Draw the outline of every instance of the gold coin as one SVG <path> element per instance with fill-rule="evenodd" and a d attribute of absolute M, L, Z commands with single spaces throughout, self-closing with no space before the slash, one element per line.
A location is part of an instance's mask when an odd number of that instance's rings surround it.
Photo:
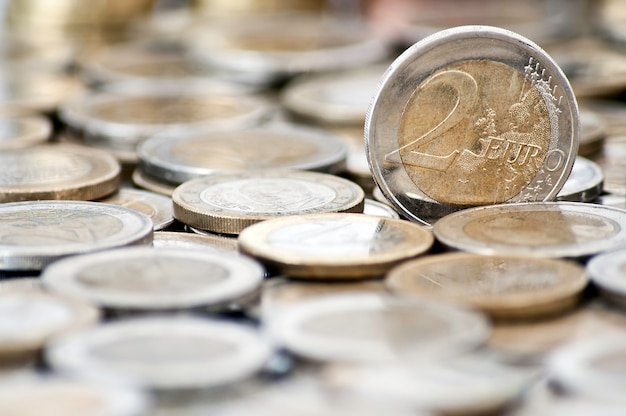
<path fill-rule="evenodd" d="M 490 314 L 493 318 L 531 318 L 560 312 L 577 303 L 583 290 L 587 284 L 588 278 L 583 267 L 572 262 L 554 259 L 544 259 L 522 256 L 484 256 L 467 253 L 450 253 L 433 256 L 429 256 L 401 264 L 388 273 L 385 282 L 387 287 L 397 294 L 404 296 L 425 296 L 460 301 L 467 303 Z"/>
<path fill-rule="evenodd" d="M 314 214 L 273 219 L 247 227 L 238 237 L 240 251 L 258 258 L 265 263 L 281 270 L 285 276 L 297 278 L 347 279 L 366 278 L 380 276 L 400 262 L 423 254 L 431 248 L 434 240 L 432 234 L 423 227 L 403 220 L 369 216 L 361 214 L 334 213 L 336 214 Z"/>

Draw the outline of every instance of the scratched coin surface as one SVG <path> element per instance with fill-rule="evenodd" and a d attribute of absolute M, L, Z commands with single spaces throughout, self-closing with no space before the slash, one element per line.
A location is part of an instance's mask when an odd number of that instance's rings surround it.
<path fill-rule="evenodd" d="M 46 267 L 41 276 L 43 286 L 53 292 L 80 299 L 98 306 L 114 310 L 151 311 L 179 310 L 222 305 L 258 290 L 263 280 L 264 270 L 260 264 L 248 257 L 222 251 L 212 253 L 186 249 L 137 247 L 112 250 L 65 258 Z"/>
<path fill-rule="evenodd" d="M 438 240 L 447 246 L 455 249 L 482 254 L 525 254 L 541 257 L 553 257 L 582 258 L 623 247 L 626 242 L 626 210 L 593 204 L 563 201 L 557 202 L 505 204 L 471 208 L 450 214 L 438 221 L 433 228 L 433 233 Z"/>
<path fill-rule="evenodd" d="M 148 245 L 152 242 L 153 224 L 148 216 L 135 210 L 119 206 L 96 202 L 68 201 L 33 201 L 1 204 L 0 209 L 0 270 L 40 270 L 53 261 L 65 256 L 131 245 Z"/>
<path fill-rule="evenodd" d="M 422 217 L 423 211 L 430 211 L 423 198 L 414 196 L 422 194 L 439 204 L 456 209 L 473 206 L 510 202 L 548 201 L 554 199 L 568 176 L 577 151 L 580 131 L 577 103 L 568 81 L 558 66 L 541 48 L 519 35 L 502 29 L 484 26 L 466 26 L 441 31 L 413 45 L 394 61 L 382 78 L 369 110 L 365 130 L 368 160 L 377 183 L 387 198 L 396 208 L 413 221 L 426 222 Z"/>
<path fill-rule="evenodd" d="M 240 251 L 257 258 L 264 262 L 281 270 L 285 276 L 300 278 L 339 279 L 355 279 L 380 276 L 400 262 L 423 254 L 430 249 L 434 241 L 431 233 L 423 227 L 403 220 L 371 216 L 362 214 L 336 213 L 332 214 L 313 214 L 272 219 L 251 226 L 242 231 L 238 238 Z"/>
<path fill-rule="evenodd" d="M 464 302 L 484 311 L 495 318 L 529 318 L 559 312 L 576 304 L 582 291 L 586 287 L 588 279 L 583 267 L 575 263 L 559 259 L 543 259 L 526 256 L 489 256 L 467 253 L 448 253 L 434 256 L 429 256 L 403 263 L 391 270 L 387 275 L 385 281 L 386 286 L 396 294 L 402 296 L 412 296 L 454 300 Z"/>
<path fill-rule="evenodd" d="M 143 173 L 155 179 L 178 184 L 197 177 L 210 175 L 224 170 L 243 169 L 263 170 L 268 169 L 290 169 L 324 171 L 335 174 L 343 169 L 347 155 L 347 147 L 337 136 L 318 129 L 281 125 L 267 125 L 254 128 L 223 130 L 175 138 L 166 134 L 154 136 L 146 141 L 137 149 L 140 167 Z"/>
<path fill-rule="evenodd" d="M 112 193 L 119 187 L 121 168 L 119 162 L 107 153 L 69 145 L 38 145 L 40 146 L 0 151 L 0 202 L 12 202 L 36 200 L 91 200 L 103 197 Z"/>
<path fill-rule="evenodd" d="M 237 234 L 250 225 L 269 219 L 285 216 L 334 212 L 363 212 L 364 200 L 364 192 L 359 186 L 350 181 L 333 175 L 316 172 L 292 171 L 243 171 L 238 173 L 224 173 L 185 182 L 176 189 L 172 197 L 174 208 L 174 216 L 183 223 L 195 228 L 225 234 Z"/>

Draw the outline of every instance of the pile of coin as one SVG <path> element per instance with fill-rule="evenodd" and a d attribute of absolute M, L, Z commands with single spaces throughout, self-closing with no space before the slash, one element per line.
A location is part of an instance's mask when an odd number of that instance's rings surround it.
<path fill-rule="evenodd" d="M 302 415 L 497 415 L 619 413 L 624 407 L 622 362 L 626 348 L 626 230 L 626 165 L 622 162 L 625 105 L 620 98 L 626 84 L 618 65 L 625 56 L 613 2 L 517 2 L 401 1 L 353 3 L 236 1 L 99 2 L 91 9 L 70 0 L 51 6 L 35 0 L 9 1 L 0 91 L 0 341 L 0 413 L 133 416 L 277 414 Z"/>

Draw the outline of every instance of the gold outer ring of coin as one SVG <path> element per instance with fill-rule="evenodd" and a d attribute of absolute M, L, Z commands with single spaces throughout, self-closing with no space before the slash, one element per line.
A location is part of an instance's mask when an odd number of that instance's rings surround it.
<path fill-rule="evenodd" d="M 181 222 L 191 227 L 206 231 L 224 234 L 238 234 L 246 228 L 256 223 L 281 216 L 336 212 L 363 213 L 365 193 L 359 186 L 348 180 L 326 173 L 303 171 L 285 171 L 242 171 L 238 173 L 227 173 L 206 177 L 202 177 L 185 182 L 176 188 L 172 196 L 174 211 L 174 217 Z M 202 193 L 212 185 L 221 185 L 242 180 L 250 182 L 267 178 L 277 180 L 284 178 L 298 180 L 315 185 L 323 185 L 331 188 L 335 194 L 334 198 L 329 202 L 317 207 L 300 209 L 289 212 L 280 212 L 278 207 L 272 212 L 255 212 L 254 206 L 248 211 L 227 208 L 209 204 L 202 200 Z"/>
<path fill-rule="evenodd" d="M 496 319 L 518 319 L 533 318 L 562 312 L 578 302 L 589 279 L 583 267 L 573 262 L 559 259 L 543 259 L 529 256 L 507 255 L 481 255 L 469 253 L 447 253 L 421 258 L 403 263 L 393 269 L 386 275 L 385 286 L 399 296 L 424 297 L 464 302 L 489 314 Z M 510 281 L 506 280 L 520 276 L 524 280 Z M 547 282 L 542 282 L 533 278 L 542 276 Z M 544 275 L 550 272 L 555 273 L 550 277 Z"/>
<path fill-rule="evenodd" d="M 68 177 L 62 180 L 36 184 L 5 183 L 0 185 L 0 203 L 39 200 L 94 200 L 109 195 L 118 189 L 121 178 L 121 167 L 118 161 L 112 156 L 105 152 L 67 144 L 50 144 L 3 152 L 0 157 L 7 156 L 12 152 L 16 154 L 16 159 L 22 156 L 26 159 L 20 164 L 20 169 L 34 169 L 25 165 L 30 157 L 37 164 L 37 152 L 41 152 L 47 161 L 53 159 L 56 153 L 60 156 L 67 156 L 71 158 L 82 159 L 82 163 L 90 165 L 85 167 L 86 172 L 73 177 L 70 169 L 66 172 Z M 61 167 L 53 166 L 52 171 Z M 54 171 L 49 175 L 55 175 Z"/>
<path fill-rule="evenodd" d="M 294 278 L 339 280 L 371 278 L 381 276 L 390 269 L 401 262 L 418 256 L 430 250 L 434 241 L 432 233 L 422 226 L 403 220 L 370 216 L 365 214 L 343 213 L 325 213 L 286 217 L 269 220 L 247 227 L 238 237 L 239 249 L 242 253 L 255 257 L 267 265 L 280 269 L 284 276 Z M 322 245 L 314 246 L 312 254 L 302 253 L 293 250 L 289 252 L 275 246 L 269 240 L 270 236 L 277 231 L 283 231 L 290 227 L 322 223 L 329 223 L 365 225 L 374 228 L 382 241 L 367 242 L 369 246 L 367 252 L 329 255 L 329 251 L 315 253 L 315 249 L 321 249 Z M 343 234 L 347 246 L 353 247 L 357 244 L 356 236 L 347 237 Z M 393 245 L 376 252 L 376 243 Z M 382 235 L 387 230 L 391 235 Z M 331 235 L 332 229 L 326 234 Z M 402 238 L 400 242 L 393 241 Z M 326 246 L 327 251 L 332 249 Z"/>

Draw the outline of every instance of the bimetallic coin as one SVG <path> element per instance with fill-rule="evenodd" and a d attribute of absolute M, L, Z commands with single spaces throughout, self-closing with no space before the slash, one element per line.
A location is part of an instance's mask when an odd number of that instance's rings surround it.
<path fill-rule="evenodd" d="M 397 295 L 410 297 L 414 296 L 461 301 L 486 312 L 494 318 L 532 318 L 561 312 L 577 303 L 588 280 L 584 268 L 578 264 L 558 259 L 543 259 L 524 256 L 486 256 L 467 253 L 450 253 L 433 256 L 429 256 L 401 264 L 390 271 L 387 275 L 385 281 L 386 286 Z"/>
<path fill-rule="evenodd" d="M 92 136 L 130 145 L 136 145 L 143 140 L 166 130 L 172 134 L 187 134 L 191 131 L 248 126 L 259 123 L 270 114 L 271 108 L 268 102 L 260 98 L 239 93 L 221 91 L 212 85 L 191 82 L 185 83 L 130 82 L 109 86 L 107 90 L 85 93 L 67 102 L 60 110 L 60 116 L 66 124 L 88 136 Z"/>
<path fill-rule="evenodd" d="M 228 70 L 240 70 L 268 74 L 270 80 L 304 72 L 336 70 L 349 67 L 357 67 L 361 65 L 378 61 L 386 57 L 388 53 L 387 41 L 375 33 L 364 20 L 312 15 L 289 15 L 250 19 L 243 22 L 239 21 L 199 29 L 192 40 L 191 51 L 195 58 L 216 67 Z"/>
<path fill-rule="evenodd" d="M 451 214 L 438 221 L 433 228 L 433 233 L 438 240 L 447 246 L 455 249 L 482 254 L 524 254 L 539 257 L 553 257 L 582 258 L 623 247 L 626 242 L 626 211 L 619 209 L 599 205 L 573 202 L 550 202 L 495 205 L 468 209 Z"/>
<path fill-rule="evenodd" d="M 148 175 L 143 172 L 139 168 L 133 169 L 132 178 L 133 184 L 140 188 L 148 190 L 162 195 L 171 197 L 177 185 L 166 182 L 152 177 Z"/>
<path fill-rule="evenodd" d="M 79 330 L 96 324 L 100 317 L 99 310 L 84 302 L 67 297 L 30 290 L 0 292 L 0 363 L 7 365 L 22 363 L 35 360 L 37 355 L 50 339 L 61 334 Z"/>
<path fill-rule="evenodd" d="M 137 150 L 142 172 L 156 179 L 177 184 L 202 176 L 207 176 L 224 170 L 243 169 L 253 170 L 276 169 L 290 169 L 322 171 L 332 173 L 340 172 L 345 165 L 347 148 L 343 142 L 335 136 L 321 130 L 287 125 L 268 125 L 252 128 L 215 131 L 175 138 L 167 134 L 156 136 L 145 141 Z"/>
<path fill-rule="evenodd" d="M 334 124 L 363 125 L 370 101 L 376 91 L 377 85 L 387 66 L 379 65 L 333 73 L 302 77 L 290 82 L 284 89 L 281 96 L 281 102 L 288 110 L 297 115 L 322 124 Z"/>
<path fill-rule="evenodd" d="M 623 404 L 624 400 L 623 394 L 626 384 L 624 377 L 624 368 L 626 353 L 626 337 L 623 332 L 583 340 L 563 346 L 553 352 L 547 361 L 547 370 L 552 381 L 556 383 L 567 392 L 576 395 L 600 399 L 612 402 L 618 401 Z"/>
<path fill-rule="evenodd" d="M 434 239 L 431 233 L 421 226 L 402 220 L 344 213 L 345 214 L 314 214 L 273 219 L 248 227 L 238 237 L 240 251 L 257 258 L 267 264 L 278 268 L 285 276 L 298 278 L 353 279 L 379 276 L 400 262 L 425 253 L 431 248 Z"/>
<path fill-rule="evenodd" d="M 42 116 L 34 116 L 10 117 L 4 117 L 0 118 L 0 151 L 4 152 L 7 150 L 33 146 L 38 144 L 42 144 L 48 140 L 52 132 L 52 126 L 50 121 Z"/>
<path fill-rule="evenodd" d="M 122 387 L 109 384 L 70 380 L 55 376 L 33 376 L 24 379 L 14 380 L 9 379 L 0 383 L 0 414 L 32 416 L 36 415 L 91 416 L 146 416 L 150 407 L 150 401 L 146 394 L 126 386 Z"/>
<path fill-rule="evenodd" d="M 37 200 L 92 200 L 103 197 L 112 193 L 119 187 L 121 167 L 115 158 L 103 152 L 88 150 L 77 146 L 61 145 L 42 145 L 34 147 L 0 151 L 0 165 L 3 169 L 0 173 L 0 202 L 11 202 Z"/>
<path fill-rule="evenodd" d="M 602 294 L 619 304 L 626 304 L 626 250 L 621 248 L 614 251 L 604 253 L 594 257 L 587 263 L 586 267 L 592 281 L 600 290 Z"/>
<path fill-rule="evenodd" d="M 577 156 L 569 177 L 557 195 L 557 200 L 562 201 L 587 202 L 593 201 L 602 193 L 604 177 L 602 170 L 599 165 L 592 161 L 581 156 Z"/>
<path fill-rule="evenodd" d="M 60 294 L 75 297 L 108 309 L 127 311 L 158 311 L 190 309 L 223 305 L 254 292 L 260 288 L 264 274 L 263 267 L 251 259 L 234 253 L 218 252 L 214 253 L 167 248 L 160 249 L 139 247 L 121 249 L 70 257 L 57 261 L 46 268 L 41 275 L 42 283 L 47 289 Z"/>
<path fill-rule="evenodd" d="M 48 264 L 64 256 L 79 254 L 131 245 L 149 245 L 152 240 L 152 223 L 149 217 L 135 210 L 119 206 L 95 202 L 51 201 L 34 201 L 32 202 L 10 203 L 0 204 L 0 270 L 40 270 Z"/>
<path fill-rule="evenodd" d="M 114 194 L 98 202 L 102 202 L 126 207 L 139 211 L 149 216 L 153 222 L 154 230 L 162 230 L 170 225 L 174 222 L 172 203 L 171 199 L 156 193 L 129 188 L 121 188 Z"/>
<path fill-rule="evenodd" d="M 215 235 L 204 234 L 202 235 L 183 232 L 172 232 L 161 231 L 153 233 L 153 246 L 156 248 L 171 248 L 205 250 L 218 252 L 225 251 L 237 251 L 238 247 L 236 238 L 231 238 Z"/>
<path fill-rule="evenodd" d="M 85 378 L 108 376 L 137 383 L 141 386 L 159 391 L 214 387 L 242 380 L 251 377 L 263 367 L 271 351 L 269 343 L 253 328 L 235 323 L 187 316 L 173 317 L 159 317 L 126 319 L 56 339 L 47 346 L 45 353 L 46 359 L 53 369 L 62 374 L 79 375 Z"/>
<path fill-rule="evenodd" d="M 577 104 L 570 85 L 560 69 L 546 53 L 532 42 L 514 33 L 501 29 L 483 26 L 467 26 L 442 31 L 415 44 L 394 61 L 382 78 L 369 110 L 365 128 L 367 155 L 375 180 L 387 198 L 401 214 L 416 222 L 425 222 L 421 216 L 432 211 L 418 194 L 423 194 L 437 203 L 451 209 L 500 203 L 546 201 L 554 199 L 568 176 L 578 148 L 580 129 Z"/>
<path fill-rule="evenodd" d="M 343 362 L 380 364 L 397 362 L 412 363 L 422 363 L 468 351 L 482 344 L 489 335 L 489 324 L 483 315 L 474 311 L 444 303 L 406 301 L 395 298 L 373 294 L 344 294 L 327 296 L 300 302 L 282 313 L 267 317 L 267 326 L 269 333 L 276 342 L 301 357 L 321 362 Z"/>
<path fill-rule="evenodd" d="M 213 232 L 228 234 L 237 234 L 250 225 L 273 218 L 297 215 L 339 212 L 363 212 L 364 192 L 359 186 L 345 179 L 332 175 L 315 172 L 287 171 L 243 171 L 236 173 L 224 173 L 188 181 L 177 187 L 172 197 L 175 218 L 192 227 Z"/>

